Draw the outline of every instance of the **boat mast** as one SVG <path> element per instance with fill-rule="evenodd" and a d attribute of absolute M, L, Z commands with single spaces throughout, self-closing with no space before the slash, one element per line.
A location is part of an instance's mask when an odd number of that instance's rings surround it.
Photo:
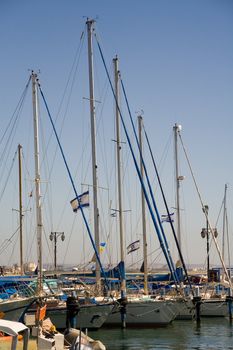
<path fill-rule="evenodd" d="M 119 221 L 120 243 L 120 250 L 121 262 L 125 263 L 125 242 L 123 226 L 123 222 L 122 199 L 122 191 L 121 187 L 122 183 L 121 168 L 121 155 L 120 132 L 120 126 L 119 103 L 119 73 L 118 64 L 119 62 L 117 56 L 113 59 L 114 68 L 115 86 L 116 109 L 115 113 L 116 127 L 116 135 L 117 153 L 116 151 L 117 157 L 117 169 L 118 191 L 118 202 L 119 210 L 118 208 L 119 216 Z M 123 298 L 126 294 L 126 286 L 125 273 L 123 273 L 123 275 L 121 279 L 121 297 Z"/>
<path fill-rule="evenodd" d="M 18 148 L 18 158 L 19 176 L 19 219 L 20 237 L 20 272 L 22 276 L 24 274 L 23 253 L 23 233 L 22 220 L 23 216 L 22 203 L 22 156 L 21 158 L 22 151 L 22 147 L 19 143 Z"/>
<path fill-rule="evenodd" d="M 184 179 L 183 178 L 182 176 L 179 176 L 178 151 L 178 134 L 181 130 L 181 125 L 178 125 L 176 122 L 174 128 L 173 126 L 174 134 L 174 141 L 175 161 L 175 170 L 176 190 L 176 208 L 177 228 L 177 238 L 180 249 L 180 251 L 182 251 L 181 242 L 181 230 L 180 211 L 180 200 L 179 196 L 180 186 L 180 180 Z"/>
<path fill-rule="evenodd" d="M 93 57 L 93 49 L 92 36 L 94 20 L 90 19 L 86 21 L 88 36 L 88 54 L 89 76 L 89 82 L 90 104 L 90 109 L 91 129 L 92 151 L 92 166 L 93 188 L 93 195 L 94 217 L 94 227 L 95 241 L 96 249 L 99 256 L 100 253 L 99 227 L 99 215 L 98 211 L 97 190 L 98 186 L 97 181 L 97 168 L 96 145 L 96 121 L 95 110 L 94 87 L 94 80 Z M 99 290 L 101 281 L 100 277 L 100 267 L 97 259 L 95 256 L 96 270 L 96 280 L 97 290 Z"/>
<path fill-rule="evenodd" d="M 142 187 L 141 188 L 141 200 L 142 216 L 142 220 L 143 240 L 143 253 L 144 273 L 144 292 L 147 296 L 148 292 L 148 274 L 147 253 L 147 242 L 146 227 L 145 206 L 145 200 L 144 193 Z M 139 138 L 140 154 L 141 152 L 140 161 L 140 169 L 142 181 L 144 181 L 144 171 L 142 159 L 143 149 L 142 130 L 142 126 L 143 120 L 142 116 L 138 116 L 138 126 Z"/>
<path fill-rule="evenodd" d="M 38 270 L 38 293 L 40 294 L 42 290 L 42 221 L 41 198 L 40 180 L 39 157 L 39 141 L 38 118 L 38 114 L 39 116 L 38 109 L 38 80 L 37 75 L 33 71 L 31 75 L 32 83 L 32 93 L 33 113 L 34 135 L 34 147 L 35 169 L 35 182 L 36 202 L 36 206 L 37 228 L 37 248 Z"/>
<path fill-rule="evenodd" d="M 224 196 L 223 205 L 223 226 L 222 245 L 222 257 L 224 261 L 225 259 L 225 248 L 226 232 L 227 234 L 227 238 L 228 256 L 228 267 L 229 265 L 228 277 L 231 278 L 231 272 L 230 257 L 229 238 L 228 230 L 227 211 L 227 184 L 225 184 Z M 222 279 L 224 280 L 225 278 L 225 274 L 223 271 Z"/>
<path fill-rule="evenodd" d="M 227 184 L 225 184 L 224 196 L 223 207 L 223 228 L 222 245 L 222 257 L 224 261 L 225 259 L 225 234 L 226 218 L 226 200 L 227 188 Z"/>

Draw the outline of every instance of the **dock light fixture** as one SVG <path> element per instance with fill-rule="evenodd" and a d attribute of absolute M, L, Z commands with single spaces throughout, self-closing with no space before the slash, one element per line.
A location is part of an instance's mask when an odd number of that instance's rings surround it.
<path fill-rule="evenodd" d="M 49 237 L 51 241 L 54 241 L 54 270 L 56 273 L 57 267 L 57 240 L 60 236 L 62 241 L 66 240 L 65 239 L 65 235 L 64 232 L 51 232 Z"/>

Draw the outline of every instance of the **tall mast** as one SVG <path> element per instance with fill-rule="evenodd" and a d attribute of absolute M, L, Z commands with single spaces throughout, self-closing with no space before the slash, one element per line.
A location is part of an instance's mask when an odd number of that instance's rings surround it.
<path fill-rule="evenodd" d="M 180 176 L 179 175 L 178 153 L 178 134 L 181 130 L 181 125 L 175 124 L 174 128 L 173 126 L 174 134 L 174 141 L 175 161 L 175 168 L 176 196 L 176 208 L 177 228 L 177 238 L 179 245 L 181 251 L 182 251 L 181 240 L 181 230 L 180 211 L 180 200 L 179 196 L 180 184 L 180 180 L 184 178 Z"/>
<path fill-rule="evenodd" d="M 94 86 L 93 51 L 92 35 L 93 29 L 94 20 L 90 20 L 88 19 L 86 23 L 87 27 L 88 37 L 88 54 L 89 76 L 89 82 L 90 104 L 90 113 L 91 125 L 92 159 L 92 166 L 93 188 L 93 195 L 94 217 L 94 227 L 95 241 L 96 249 L 99 256 L 100 251 L 99 230 L 99 217 L 98 210 L 97 191 L 98 187 L 97 180 L 97 174 L 96 139 L 96 122 L 95 109 Z M 100 289 L 100 267 L 97 259 L 95 256 L 96 268 L 96 279 L 97 289 Z"/>
<path fill-rule="evenodd" d="M 36 203 L 36 207 L 37 229 L 37 247 L 38 269 L 38 292 L 41 293 L 42 289 L 42 221 L 41 198 L 40 180 L 39 157 L 39 141 L 38 118 L 38 80 L 37 75 L 33 71 L 31 75 L 32 83 L 32 93 L 33 113 L 34 135 L 34 147 L 35 169 L 35 181 Z"/>
<path fill-rule="evenodd" d="M 224 261 L 225 259 L 225 236 L 226 220 L 226 202 L 227 188 L 227 184 L 225 184 L 224 194 L 223 209 L 223 227 L 222 244 L 222 257 Z"/>
<path fill-rule="evenodd" d="M 144 292 L 147 296 L 148 292 L 148 273 L 147 252 L 147 242 L 146 227 L 145 206 L 145 200 L 144 193 L 142 187 L 141 188 L 141 200 L 142 216 L 142 220 L 143 240 L 143 253 L 144 273 Z M 142 130 L 142 126 L 143 120 L 142 116 L 138 116 L 138 122 L 139 142 L 140 150 L 141 154 L 140 159 L 140 169 L 142 181 L 144 181 L 144 171 L 142 159 L 143 149 Z"/>
<path fill-rule="evenodd" d="M 23 233 L 22 220 L 23 216 L 22 201 L 22 159 L 21 155 L 22 151 L 22 147 L 19 143 L 18 148 L 18 157 L 19 175 L 19 218 L 20 236 L 20 272 L 22 276 L 24 274 L 23 253 Z"/>
<path fill-rule="evenodd" d="M 116 135 L 117 153 L 116 151 L 117 157 L 117 169 L 118 191 L 118 195 L 119 217 L 119 221 L 120 243 L 120 251 L 121 261 L 124 265 L 125 259 L 125 243 L 123 226 L 123 222 L 122 199 L 122 191 L 121 187 L 122 183 L 121 168 L 121 155 L 120 132 L 120 126 L 119 103 L 119 73 L 118 64 L 119 62 L 117 57 L 113 59 L 114 68 L 115 86 L 116 108 L 115 114 L 116 126 Z M 124 297 L 126 293 L 126 286 L 125 273 L 124 273 L 121 279 L 121 297 Z"/>

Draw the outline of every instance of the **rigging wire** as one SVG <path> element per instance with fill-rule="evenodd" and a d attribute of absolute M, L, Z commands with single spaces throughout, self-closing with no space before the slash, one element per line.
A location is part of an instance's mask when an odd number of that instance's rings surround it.
<path fill-rule="evenodd" d="M 175 232 L 174 226 L 171 218 L 169 209 L 167 203 L 164 192 L 160 177 L 158 171 L 153 154 L 151 147 L 146 130 L 145 129 L 144 122 L 143 124 L 143 128 L 147 143 L 152 160 L 152 161 L 159 185 L 160 189 L 163 199 L 167 214 L 169 218 L 169 222 L 172 230 L 174 240 L 175 240 L 176 245 L 182 265 L 184 269 L 187 280 L 193 294 L 194 296 L 194 291 L 193 293 L 191 282 L 189 278 L 185 262 L 184 261 L 183 255 L 180 248 L 176 233 Z"/>
<path fill-rule="evenodd" d="M 7 161 L 9 158 L 11 151 L 14 139 L 14 136 L 16 132 L 16 128 L 19 121 L 19 118 L 22 107 L 24 100 L 22 100 L 21 103 L 20 108 L 11 129 L 5 145 L 4 149 L 0 158 L 0 167 L 2 167 L 1 179 L 2 178 L 4 178 L 4 174 L 7 170 Z M 24 99 L 26 94 L 26 92 L 24 95 Z M 7 150 L 8 147 L 8 152 Z M 5 161 L 4 159 L 5 156 Z"/>
<path fill-rule="evenodd" d="M 0 146 L 3 141 L 11 124 L 13 123 L 13 128 L 15 124 L 19 115 L 19 111 L 17 114 L 18 109 L 19 110 L 21 110 L 23 102 L 25 98 L 28 88 L 31 78 L 31 76 L 30 76 L 23 92 L 16 107 L 10 120 L 0 140 Z M 15 120 L 14 121 L 14 117 L 16 113 L 17 113 Z M 0 157 L 0 162 L 1 164 L 2 160 Z"/>
<path fill-rule="evenodd" d="M 155 202 L 153 193 L 150 181 L 149 180 L 147 169 L 141 152 L 139 143 L 132 117 L 129 107 L 128 101 L 123 83 L 121 79 L 121 84 L 123 89 L 126 102 L 129 114 L 136 141 L 142 162 L 149 191 L 153 205 L 157 217 L 158 225 L 157 223 L 154 216 L 153 220 L 161 246 L 163 250 L 170 270 L 173 276 L 175 283 L 179 282 L 179 281 L 174 265 L 171 255 L 167 240 L 164 231 L 160 218 L 156 203 Z M 143 188 L 144 186 L 139 170 L 138 172 L 141 183 Z M 144 192 L 145 198 L 147 202 L 148 204 L 149 202 L 147 198 L 146 199 L 145 190 Z M 159 230 L 159 226 L 162 234 L 162 236 L 161 237 Z"/>
<path fill-rule="evenodd" d="M 162 253 L 161 249 L 159 248 L 158 248 L 154 250 L 148 254 L 148 258 L 149 257 L 153 255 L 157 252 L 158 252 L 158 255 L 153 259 L 152 264 L 157 260 Z M 143 258 L 142 258 L 138 259 L 138 260 L 134 262 L 130 265 L 127 267 L 130 269 L 138 263 L 141 262 L 143 262 Z"/>
<path fill-rule="evenodd" d="M 71 240 L 71 236 L 73 235 L 69 235 L 68 242 L 66 246 L 66 248 L 65 252 L 63 256 L 63 260 L 62 264 L 64 265 L 66 260 L 67 255 Z M 73 220 L 71 228 L 71 232 L 73 232 L 75 222 L 76 218 L 76 216 Z"/>
<path fill-rule="evenodd" d="M 102 157 L 104 166 L 102 168 L 106 170 L 109 169 L 107 158 L 107 152 L 108 148 L 106 145 L 106 139 L 105 124 L 103 121 L 103 111 L 105 104 L 108 91 L 108 80 L 106 79 L 104 86 L 100 95 L 100 99 L 101 103 L 96 109 L 96 117 L 98 114 L 98 119 L 96 131 L 96 134 L 99 134 L 101 129 L 102 133 L 102 136 L 98 138 L 100 140 L 99 145 L 100 152 Z M 98 188 L 100 208 L 102 208 L 102 213 L 104 212 L 103 207 L 106 202 L 107 201 L 103 199 L 103 197 L 101 189 L 106 189 L 108 193 L 107 198 L 108 196 L 108 203 L 109 201 L 109 197 L 110 179 L 109 179 L 107 171 L 105 171 L 105 179 L 107 183 L 107 184 L 106 188 L 100 187 Z M 106 240 L 108 228 L 107 227 L 109 220 L 109 216 L 107 211 L 107 218 L 100 216 L 99 217 L 102 228 L 101 232 L 103 232 Z M 100 110 L 100 113 L 98 113 L 98 110 Z"/>
<path fill-rule="evenodd" d="M 221 213 L 224 205 L 224 200 L 223 198 L 222 203 L 219 211 L 215 225 L 215 227 L 217 227 Z"/>
<path fill-rule="evenodd" d="M 0 246 L 0 255 L 7 249 L 10 244 L 12 244 L 12 240 L 13 238 L 19 230 L 19 226 L 14 233 L 10 236 L 10 238 L 4 240 L 2 244 Z"/>
<path fill-rule="evenodd" d="M 59 137 L 60 138 L 62 133 L 64 124 L 68 114 L 68 110 L 74 85 L 78 70 L 84 39 L 84 30 L 81 35 L 79 45 L 75 53 L 74 59 L 71 67 L 63 93 L 60 104 L 59 105 L 57 114 L 55 119 L 55 123 L 57 122 L 63 106 L 66 95 L 68 96 L 63 117 L 62 120 L 60 128 Z M 48 181 L 50 182 L 57 153 L 59 147 L 56 144 L 56 149 L 54 153 L 54 156 L 51 162 L 50 169 L 49 171 L 48 169 Z M 63 218 L 67 201 L 64 204 L 61 215 L 59 215 L 60 220 L 57 224 L 58 228 L 63 220 Z M 45 149 L 44 153 L 45 155 L 48 151 L 49 146 L 51 141 L 53 132 L 51 132 L 47 145 Z M 50 210 L 50 217 L 52 217 L 52 202 L 48 209 Z M 42 165 L 44 159 L 43 159 L 41 163 Z M 68 92 L 69 87 L 70 87 L 70 91 Z M 69 195 L 68 193 L 67 197 L 67 199 Z M 70 189 L 69 194 L 71 191 Z M 53 225 L 53 223 L 50 224 Z M 47 190 L 45 193 L 46 194 Z"/>
<path fill-rule="evenodd" d="M 27 235 L 26 242 L 27 240 L 27 248 L 25 252 L 25 261 L 29 261 L 29 256 L 33 256 L 34 259 L 33 252 L 33 246 L 35 246 L 34 241 L 35 243 L 35 240 L 36 234 L 35 229 L 33 234 L 32 235 L 33 229 L 33 217 L 31 214 L 29 224 L 26 223 L 28 222 L 25 222 L 28 217 L 29 216 L 24 214 L 23 218 L 24 222 L 27 227 L 25 230 Z M 30 181 L 29 189 L 28 193 L 26 197 L 27 198 L 27 202 L 24 206 L 24 212 L 34 212 L 34 211 L 31 207 L 31 202 L 35 185 L 35 183 L 33 180 L 33 187 L 31 187 L 31 184 L 32 180 L 28 180 Z M 22 157 L 23 163 L 22 161 L 23 167 L 23 173 L 26 174 L 25 177 L 25 181 L 27 184 L 28 179 L 31 179 L 30 173 L 28 168 L 23 149 L 22 150 Z M 34 202 L 33 200 L 33 204 L 34 206 Z M 29 231 L 29 236 L 28 234 Z"/>
<path fill-rule="evenodd" d="M 10 261 L 12 261 L 12 257 L 15 257 L 15 250 L 16 246 L 19 236 L 16 236 L 16 239 L 13 245 L 11 253 L 8 258 L 7 266 L 11 265 L 10 264 Z"/>
<path fill-rule="evenodd" d="M 156 255 L 154 259 L 153 259 L 151 264 L 153 265 L 155 262 L 155 261 L 159 259 L 162 254 L 162 252 L 160 249 L 159 252 L 157 256 Z"/>
<path fill-rule="evenodd" d="M 28 84 L 29 86 L 30 78 L 22 94 L 15 110 L 12 117 L 9 122 L 5 131 L 1 139 L 0 144 L 3 142 L 4 138 L 7 137 L 6 141 L 5 145 L 2 152 L 0 156 L 0 166 L 2 170 L 1 178 L 4 178 L 4 174 L 7 170 L 7 160 L 9 157 L 12 147 L 13 141 L 13 137 L 16 131 L 17 124 L 19 120 L 20 113 L 22 109 L 28 89 Z M 7 133 L 9 129 L 9 133 L 8 138 Z M 11 129 L 8 128 L 10 128 L 11 125 Z"/>
<path fill-rule="evenodd" d="M 76 197 L 79 202 L 77 191 L 66 160 L 64 152 L 62 147 L 53 121 L 45 98 L 38 81 L 37 82 L 38 86 L 49 117 L 51 123 L 57 140 L 61 153 L 64 163 L 74 191 Z M 100 260 L 99 255 L 92 236 L 86 217 L 84 213 L 82 205 L 80 205 L 80 210 L 87 229 L 89 237 L 91 241 L 93 248 L 95 252 L 96 258 L 99 264 L 102 274 L 103 274 L 106 286 L 108 286 L 108 284 L 104 270 L 102 264 Z"/>
<path fill-rule="evenodd" d="M 224 261 L 223 260 L 222 255 L 219 248 L 214 232 L 213 228 L 209 220 L 208 215 L 208 214 L 204 205 L 200 191 L 197 184 L 191 164 L 185 147 L 180 133 L 178 131 L 178 133 L 183 150 L 188 164 L 195 187 L 198 195 L 199 200 L 201 204 L 202 209 L 204 213 L 209 226 L 213 241 L 214 241 L 220 260 L 222 264 L 223 269 L 228 281 L 231 288 L 232 288 L 232 283 L 227 272 L 226 266 Z"/>
<path fill-rule="evenodd" d="M 2 190 L 0 194 L 0 202 L 2 199 L 4 194 L 8 183 L 10 179 L 10 177 L 15 161 L 17 155 L 17 151 L 16 151 L 12 160 L 12 162 L 6 178 L 6 180 L 3 186 Z"/>
<path fill-rule="evenodd" d="M 166 143 L 161 156 L 160 160 L 158 162 L 158 170 L 160 174 L 162 174 L 164 169 L 167 158 L 168 158 L 169 150 L 171 146 L 173 136 L 171 132 Z M 152 186 L 154 182 L 155 184 L 155 181 L 157 178 L 155 173 L 153 180 L 152 178 Z M 155 191 L 156 193 L 156 191 L 159 186 L 158 182 L 157 184 L 156 182 Z"/>
<path fill-rule="evenodd" d="M 0 197 L 0 202 L 2 201 L 6 188 L 10 180 L 11 175 L 17 154 L 17 150 L 15 153 L 9 169 L 6 163 L 12 148 L 14 133 L 15 135 L 17 124 L 18 126 L 19 119 L 27 93 L 29 84 L 31 79 L 30 77 L 27 82 L 22 94 L 21 95 L 19 101 L 7 126 L 2 136 L 0 142 L 1 146 L 6 138 L 6 141 L 0 156 L 0 162 L 2 170 L 1 178 L 4 179 L 4 174 L 8 169 L 8 173 L 6 175 L 6 179 L 1 190 Z M 12 237 L 18 232 L 18 228 L 10 238 L 5 240 L 4 242 L 0 247 L 0 254 L 2 254 L 9 246 L 12 242 L 11 241 Z"/>
<path fill-rule="evenodd" d="M 157 235 L 160 240 L 161 248 L 162 248 L 168 265 L 173 277 L 173 279 L 177 287 L 178 277 L 174 268 L 173 262 L 171 258 L 169 250 L 166 243 L 166 239 L 164 235 L 163 229 L 161 225 L 160 219 L 158 219 L 163 235 L 164 242 L 159 232 L 159 228 L 152 210 L 147 192 L 140 173 L 139 167 L 136 160 L 135 155 L 133 151 L 132 145 L 130 141 L 128 132 L 127 132 L 125 123 L 123 119 L 121 111 L 118 104 L 117 106 L 126 137 L 130 148 L 136 170 L 141 183 L 141 184 L 147 204 L 157 233 Z M 122 79 L 120 79 L 126 102 L 131 121 L 132 126 L 134 131 L 135 139 L 136 139 L 142 161 L 150 192 L 155 211 L 158 217 L 158 213 L 157 209 L 152 192 L 145 165 L 141 154 L 138 140 L 132 120 L 132 116 L 129 107 Z M 110 83 L 113 95 L 117 104 L 117 102 L 113 87 L 111 81 L 108 70 L 107 69 L 102 50 L 95 34 L 99 50 L 105 69 L 107 75 Z"/>
<path fill-rule="evenodd" d="M 231 262 L 230 247 L 230 239 L 229 232 L 228 217 L 227 210 L 226 213 L 226 225 L 227 231 L 226 229 L 227 236 L 227 240 L 228 254 L 228 258 L 229 274 L 229 278 L 231 278 Z"/>

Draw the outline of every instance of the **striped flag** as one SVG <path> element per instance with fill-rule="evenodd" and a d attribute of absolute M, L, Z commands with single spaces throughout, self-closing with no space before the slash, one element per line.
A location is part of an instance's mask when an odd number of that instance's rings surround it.
<path fill-rule="evenodd" d="M 127 246 L 127 254 L 128 254 L 139 249 L 140 247 L 140 240 L 138 240 L 131 243 L 131 244 Z"/>
<path fill-rule="evenodd" d="M 70 203 L 74 212 L 77 212 L 80 208 L 81 207 L 85 207 L 89 206 L 89 191 L 87 191 L 70 201 Z"/>
<path fill-rule="evenodd" d="M 173 213 L 169 213 L 169 216 L 168 214 L 164 215 L 161 215 L 161 220 L 162 224 L 164 222 L 170 222 L 171 219 L 171 222 L 174 222 L 173 215 L 174 215 L 174 211 Z M 170 219 L 169 217 L 170 215 Z"/>

